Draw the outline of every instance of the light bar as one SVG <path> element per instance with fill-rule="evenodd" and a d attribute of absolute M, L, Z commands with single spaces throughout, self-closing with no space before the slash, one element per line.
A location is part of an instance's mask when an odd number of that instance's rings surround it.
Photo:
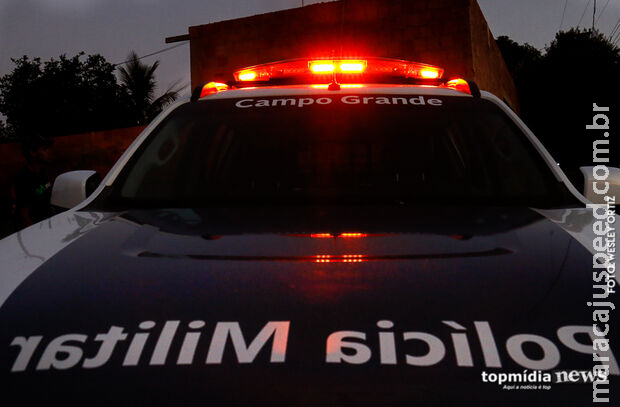
<path fill-rule="evenodd" d="M 428 81 L 441 79 L 445 69 L 431 65 L 416 62 L 384 58 L 368 58 L 364 59 L 300 59 L 288 60 L 248 67 L 234 72 L 234 79 L 238 82 L 267 82 L 274 79 L 296 79 L 301 82 L 310 83 L 331 79 L 333 75 L 337 75 L 339 82 L 363 83 L 362 79 L 366 79 L 370 82 L 379 78 L 384 81 L 388 78 L 407 78 Z"/>

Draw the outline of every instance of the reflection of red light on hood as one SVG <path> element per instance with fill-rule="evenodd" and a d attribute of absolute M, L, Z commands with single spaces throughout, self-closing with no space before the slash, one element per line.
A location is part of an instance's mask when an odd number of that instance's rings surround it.
<path fill-rule="evenodd" d="M 349 254 L 345 255 L 315 255 L 315 262 L 320 263 L 328 263 L 332 262 L 345 263 L 359 263 L 367 261 L 366 259 L 366 255 L 356 254 Z"/>
<path fill-rule="evenodd" d="M 328 233 L 318 233 L 310 234 L 311 239 L 312 238 L 330 238 L 334 237 L 349 238 L 361 238 L 369 236 L 367 235 L 369 234 L 354 232 L 347 232 L 345 233 L 336 234 Z M 299 236 L 308 236 L 306 235 L 296 235 Z"/>
<path fill-rule="evenodd" d="M 310 304 L 326 304 L 344 301 L 350 295 L 374 289 L 372 285 L 373 277 L 358 271 L 358 265 L 338 265 L 331 263 L 329 264 L 315 264 L 313 269 L 306 272 L 298 273 L 285 273 L 280 275 L 280 278 L 285 278 L 287 284 L 292 285 L 291 289 L 300 299 Z"/>
<path fill-rule="evenodd" d="M 367 235 L 368 234 L 360 233 L 343 233 L 339 235 L 339 237 L 348 238 L 357 238 L 366 237 Z"/>
<path fill-rule="evenodd" d="M 333 237 L 332 234 L 328 233 L 319 233 L 315 234 L 311 234 L 310 237 L 315 238 L 329 238 Z"/>

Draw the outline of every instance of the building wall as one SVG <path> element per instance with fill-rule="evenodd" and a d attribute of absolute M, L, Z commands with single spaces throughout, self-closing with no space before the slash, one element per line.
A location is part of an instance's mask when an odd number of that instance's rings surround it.
<path fill-rule="evenodd" d="M 470 12 L 470 30 L 472 50 L 473 68 L 472 78 L 477 82 L 481 89 L 488 90 L 500 97 L 515 111 L 519 112 L 519 103 L 515 86 L 510 73 L 506 65 L 500 50 L 487 24 L 481 9 L 476 1 L 471 1 Z"/>
<path fill-rule="evenodd" d="M 516 90 L 485 20 L 475 0 L 342 0 L 193 27 L 189 27 L 192 86 L 213 80 L 222 81 L 231 80 L 233 70 L 252 65 L 297 57 L 362 56 L 378 56 L 418 61 L 441 66 L 446 70 L 446 77 L 463 77 L 476 79 L 484 90 L 489 90 L 517 106 Z"/>

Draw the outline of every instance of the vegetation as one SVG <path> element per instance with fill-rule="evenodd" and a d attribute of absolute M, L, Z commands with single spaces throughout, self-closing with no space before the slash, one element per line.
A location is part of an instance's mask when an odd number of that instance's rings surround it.
<path fill-rule="evenodd" d="M 0 121 L 0 142 L 10 139 L 10 134 L 9 130 L 6 125 L 3 121 Z"/>
<path fill-rule="evenodd" d="M 115 66 L 108 62 L 100 55 L 86 55 L 82 53 L 70 58 L 65 55 L 43 62 L 38 58 L 31 59 L 27 56 L 12 60 L 15 66 L 12 72 L 0 77 L 0 111 L 6 118 L 6 123 L 0 123 L 0 139 L 26 140 L 32 137 L 49 137 L 144 124 L 154 117 L 165 105 L 177 98 L 178 92 L 170 89 L 158 98 L 154 98 L 156 83 L 154 75 L 159 62 L 149 65 L 142 64 L 132 51 L 132 58 L 126 67 L 120 68 L 121 84 L 117 81 Z"/>
<path fill-rule="evenodd" d="M 129 103 L 128 106 L 130 114 L 136 124 L 143 124 L 148 122 L 154 117 L 161 112 L 166 105 L 172 102 L 178 97 L 179 89 L 173 89 L 178 84 L 173 84 L 160 96 L 155 98 L 156 83 L 154 74 L 159 64 L 158 60 L 152 65 L 148 65 L 141 62 L 135 52 L 132 50 L 128 57 L 128 61 L 124 67 L 119 68 L 120 75 L 123 88 L 127 95 Z"/>
<path fill-rule="evenodd" d="M 576 180 L 582 178 L 578 173 L 578 166 L 592 165 L 592 141 L 603 136 L 586 130 L 586 125 L 592 123 L 592 104 L 609 107 L 612 112 L 618 110 L 614 81 L 620 76 L 620 50 L 607 38 L 596 30 L 571 30 L 557 32 L 554 40 L 542 52 L 528 44 L 519 44 L 506 37 L 499 37 L 497 41 L 509 69 L 513 75 L 519 95 L 522 118 L 554 156 L 572 179 Z M 620 145 L 614 145 L 611 139 L 612 165 L 620 165 Z"/>

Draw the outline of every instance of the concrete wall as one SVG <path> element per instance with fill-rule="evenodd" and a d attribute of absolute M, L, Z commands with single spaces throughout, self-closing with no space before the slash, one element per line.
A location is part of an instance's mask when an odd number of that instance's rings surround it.
<path fill-rule="evenodd" d="M 232 79 L 232 71 L 247 66 L 296 57 L 363 56 L 378 56 L 418 61 L 438 65 L 446 69 L 446 77 L 463 77 L 476 79 L 484 90 L 488 90 L 517 106 L 516 89 L 486 22 L 475 0 L 342 0 L 204 25 L 189 27 L 192 86 L 213 80 L 224 81 Z"/>
<path fill-rule="evenodd" d="M 476 80 L 481 89 L 488 90 L 500 97 L 515 111 L 519 112 L 519 103 L 516 90 L 514 83 L 496 42 L 487 24 L 483 14 L 476 1 L 471 1 L 470 10 L 470 30 L 472 51 L 473 67 L 473 71 L 471 77 Z"/>

